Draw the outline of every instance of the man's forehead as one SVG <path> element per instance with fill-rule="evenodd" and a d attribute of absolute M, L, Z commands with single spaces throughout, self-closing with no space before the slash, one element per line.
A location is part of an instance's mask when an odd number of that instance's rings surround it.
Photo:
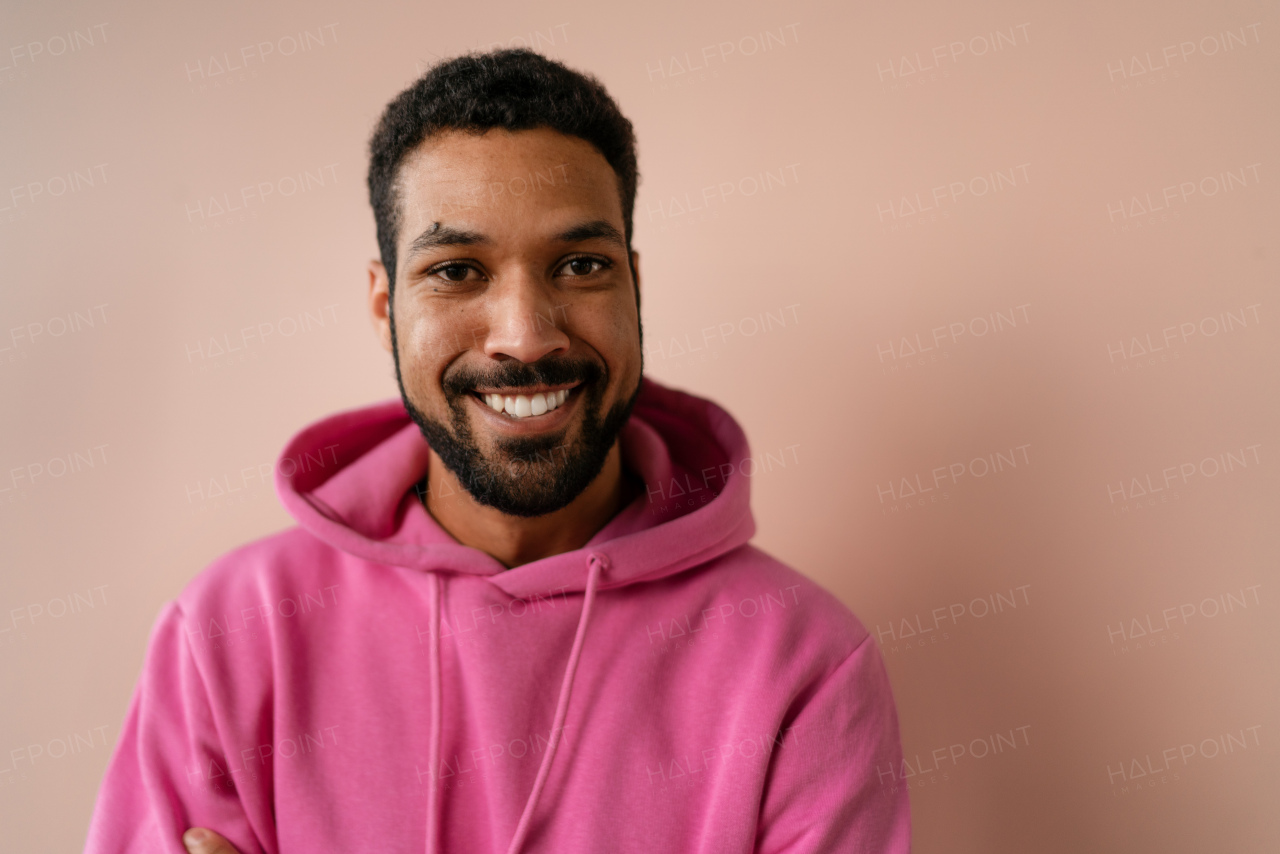
<path fill-rule="evenodd" d="M 594 210 L 597 216 L 621 216 L 616 175 L 595 147 L 583 140 L 542 128 L 512 132 L 494 128 L 482 135 L 450 130 L 429 138 L 404 162 L 398 177 L 398 200 L 406 232 L 413 232 L 435 221 L 456 221 L 491 212 L 536 208 L 540 219 L 563 212 L 565 218 L 577 218 L 584 209 Z M 402 231 L 401 239 L 412 237 Z"/>
<path fill-rule="evenodd" d="M 418 190 L 459 196 L 492 197 L 503 195 L 519 198 L 536 189 L 587 190 L 615 187 L 615 175 L 601 154 L 589 142 L 545 128 L 516 131 L 494 128 L 480 134 L 454 130 L 441 132 L 428 138 L 405 159 L 398 176 L 402 191 Z"/>

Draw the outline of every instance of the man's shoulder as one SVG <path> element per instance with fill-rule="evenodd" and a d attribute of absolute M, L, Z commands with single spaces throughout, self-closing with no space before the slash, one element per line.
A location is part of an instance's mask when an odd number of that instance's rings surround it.
<path fill-rule="evenodd" d="M 311 594 L 312 599 L 323 592 L 325 585 L 334 583 L 341 562 L 332 547 L 295 525 L 235 548 L 219 556 L 189 582 L 176 599 L 179 610 L 185 614 L 226 613 Z"/>
<path fill-rule="evenodd" d="M 704 566 L 704 582 L 717 590 L 716 598 L 734 607 L 734 613 L 741 616 L 757 614 L 789 623 L 795 632 L 810 641 L 851 652 L 870 635 L 864 624 L 844 602 L 806 575 L 754 545 L 746 544 Z"/>

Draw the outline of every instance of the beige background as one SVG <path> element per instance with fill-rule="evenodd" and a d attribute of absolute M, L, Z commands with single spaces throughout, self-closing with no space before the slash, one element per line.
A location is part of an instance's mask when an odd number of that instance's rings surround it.
<path fill-rule="evenodd" d="M 258 4 L 26 3 L 0 12 L 0 391 L 0 692 L 0 817 L 6 851 L 77 851 L 159 607 L 220 552 L 289 524 L 263 474 L 291 433 L 322 415 L 394 395 L 390 366 L 363 317 L 363 265 L 376 251 L 364 183 L 366 137 L 384 104 L 434 60 L 472 48 L 524 42 L 601 77 L 638 129 L 642 173 L 635 238 L 643 257 L 647 369 L 653 377 L 720 401 L 743 423 L 761 463 L 753 486 L 760 544 L 836 592 L 880 638 L 900 708 L 918 852 L 1258 852 L 1278 850 L 1278 532 L 1277 97 L 1280 20 L 1275 3 L 662 3 Z M 978 740 L 1013 730 L 1019 747 L 978 757 Z"/>

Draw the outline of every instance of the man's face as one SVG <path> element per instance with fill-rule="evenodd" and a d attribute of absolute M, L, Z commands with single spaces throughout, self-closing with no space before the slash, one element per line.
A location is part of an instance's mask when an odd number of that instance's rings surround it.
<path fill-rule="evenodd" d="M 371 266 L 371 307 L 386 344 L 394 353 L 403 400 L 433 449 L 478 502 L 517 516 L 537 516 L 565 507 L 598 475 L 635 400 L 641 376 L 641 340 L 636 294 L 615 173 L 598 151 L 585 141 L 546 129 L 511 132 L 495 129 L 479 135 L 451 131 L 431 137 L 402 164 L 397 187 L 400 218 L 395 288 L 392 296 L 380 264 Z"/>

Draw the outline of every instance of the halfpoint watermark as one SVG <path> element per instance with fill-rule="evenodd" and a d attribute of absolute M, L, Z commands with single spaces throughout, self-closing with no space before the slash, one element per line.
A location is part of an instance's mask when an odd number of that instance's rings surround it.
<path fill-rule="evenodd" d="M 261 775 L 279 779 L 267 773 L 281 760 L 293 760 L 312 755 L 318 751 L 338 746 L 337 725 L 298 732 L 274 740 L 227 752 L 220 763 L 217 756 L 184 767 L 187 783 L 195 788 L 234 791 L 247 780 L 256 780 Z"/>
<path fill-rule="evenodd" d="M 649 511 L 659 515 L 673 513 L 679 510 L 695 509 L 717 498 L 731 477 L 754 477 L 777 470 L 799 465 L 798 450 L 800 443 L 781 447 L 776 453 L 771 451 L 746 457 L 737 463 L 727 462 L 702 468 L 698 473 L 689 472 L 674 475 L 664 481 L 646 485 Z"/>
<path fill-rule="evenodd" d="M 924 191 L 888 199 L 875 205 L 879 225 L 883 232 L 890 233 L 951 219 L 973 205 L 973 200 L 1021 189 L 1030 184 L 1029 161 L 1003 169 L 994 170 L 985 174 L 963 177 L 936 185 Z"/>
<path fill-rule="evenodd" d="M 1198 602 L 1184 602 L 1161 609 L 1158 617 L 1153 619 L 1151 612 L 1121 620 L 1114 624 L 1108 623 L 1106 627 L 1112 657 L 1122 657 L 1134 652 L 1158 647 L 1181 639 L 1183 632 L 1193 619 L 1198 623 L 1235 614 L 1240 611 L 1261 607 L 1259 590 L 1262 585 L 1255 585 L 1203 598 Z"/>
<path fill-rule="evenodd" d="M 86 307 L 84 311 L 76 309 L 61 315 L 31 321 L 8 328 L 7 340 L 0 338 L 0 361 L 11 364 L 28 361 L 29 353 L 54 341 L 68 340 L 68 336 L 74 336 L 86 329 L 92 329 L 107 325 L 107 309 L 109 302 Z"/>
<path fill-rule="evenodd" d="M 234 190 L 211 195 L 184 205 L 186 220 L 194 233 L 219 229 L 232 224 L 257 220 L 266 205 L 334 186 L 338 181 L 336 162 L 319 166 L 314 172 L 308 169 L 278 178 L 247 183 Z"/>
<path fill-rule="evenodd" d="M 94 446 L 87 446 L 83 452 L 78 448 L 63 454 L 22 464 L 9 469 L 7 478 L 0 478 L 0 501 L 6 492 L 10 501 L 16 500 L 19 495 L 23 495 L 41 484 L 57 482 L 107 464 L 107 443 Z"/>
<path fill-rule="evenodd" d="M 702 327 L 695 333 L 666 334 L 656 333 L 648 335 L 644 348 L 645 361 L 651 365 L 657 362 L 682 364 L 716 359 L 727 345 L 752 339 L 759 335 L 795 327 L 799 325 L 798 309 L 800 304 L 796 303 L 762 311 L 756 314 L 729 318 Z"/>
<path fill-rule="evenodd" d="M 645 773 L 650 786 L 677 782 L 701 782 L 707 778 L 728 773 L 744 765 L 757 771 L 768 764 L 775 752 L 789 744 L 794 746 L 799 740 L 796 727 L 785 727 L 774 733 L 762 733 L 741 738 L 734 736 L 723 742 L 651 762 L 645 763 Z"/>
<path fill-rule="evenodd" d="M 78 167 L 47 177 L 42 176 L 9 186 L 7 193 L 0 195 L 0 226 L 26 218 L 33 208 L 53 200 L 77 195 L 107 184 L 106 163 L 99 163 L 83 168 Z"/>
<path fill-rule="evenodd" d="M 885 624 L 876 626 L 877 640 L 886 656 L 915 651 L 951 641 L 950 631 L 958 628 L 962 619 L 966 621 L 979 620 L 1030 605 L 1029 591 L 1030 583 L 1000 591 L 973 598 L 967 602 L 960 601 L 933 608 L 923 620 L 921 613 L 894 619 Z"/>
<path fill-rule="evenodd" d="M 1130 91 L 1152 86 L 1179 77 L 1189 64 L 1195 64 L 1209 58 L 1232 54 L 1238 50 L 1259 45 L 1261 21 L 1233 29 L 1225 30 L 1169 44 L 1159 48 L 1143 49 L 1141 55 L 1134 53 L 1127 58 L 1119 58 L 1106 61 L 1107 81 L 1119 91 Z"/>
<path fill-rule="evenodd" d="M 1028 450 L 1031 444 L 1027 443 L 977 456 L 967 461 L 961 460 L 933 468 L 925 477 L 918 473 L 892 479 L 884 486 L 875 484 L 882 516 L 925 507 L 951 498 L 950 490 L 956 487 L 962 478 L 980 479 L 1030 465 Z"/>
<path fill-rule="evenodd" d="M 184 346 L 187 364 L 199 371 L 212 371 L 257 359 L 260 352 L 269 345 L 320 329 L 325 329 L 337 324 L 336 304 L 328 304 L 318 308 L 314 314 L 309 310 L 271 320 L 248 324 L 233 332 L 227 331 L 217 335 L 210 335 L 188 342 Z"/>
<path fill-rule="evenodd" d="M 1240 307 L 1238 315 L 1233 309 L 1164 327 L 1158 333 L 1147 332 L 1141 335 L 1131 335 L 1106 343 L 1106 350 L 1112 373 L 1119 375 L 1144 373 L 1148 368 L 1179 359 L 1186 348 L 1237 330 L 1257 327 L 1261 322 L 1260 314 L 1261 302 Z"/>
<path fill-rule="evenodd" d="M 938 44 L 921 52 L 917 50 L 910 55 L 900 54 L 898 58 L 875 62 L 875 75 L 886 93 L 921 87 L 950 77 L 961 62 L 968 63 L 977 58 L 996 54 L 1008 49 L 1023 46 L 1029 43 L 1029 22 L 1010 25 L 1007 33 L 1002 29 Z"/>
<path fill-rule="evenodd" d="M 29 775 L 39 768 L 49 767 L 50 763 L 100 749 L 108 750 L 109 746 L 106 733 L 107 725 L 101 725 L 81 731 L 75 731 L 39 742 L 31 743 L 10 749 L 0 762 L 5 762 L 0 768 L 0 787 L 31 779 Z"/>
<path fill-rule="evenodd" d="M 184 78 L 194 92 L 200 93 L 219 89 L 256 79 L 261 69 L 309 52 L 332 46 L 338 42 L 337 26 L 336 22 L 317 27 L 270 38 L 188 60 L 183 63 Z"/>
<path fill-rule="evenodd" d="M 705 44 L 698 48 L 676 52 L 664 53 L 657 58 L 645 63 L 645 74 L 650 85 L 658 91 L 682 88 L 720 78 L 727 68 L 772 52 L 796 45 L 799 41 L 798 28 L 800 24 L 796 22 L 745 35 Z"/>
<path fill-rule="evenodd" d="M 1113 234 L 1150 227 L 1183 218 L 1192 204 L 1199 204 L 1201 200 L 1227 194 L 1238 188 L 1253 188 L 1261 183 L 1260 168 L 1263 162 L 1260 161 L 1240 166 L 1238 171 L 1228 169 L 1212 174 L 1168 184 L 1156 191 L 1130 195 L 1128 200 L 1121 198 L 1106 202 L 1107 222 Z"/>
<path fill-rule="evenodd" d="M 315 452 L 305 451 L 298 455 L 281 457 L 278 461 L 243 466 L 234 473 L 228 472 L 201 478 L 184 486 L 188 506 L 195 511 L 215 509 L 252 500 L 262 494 L 270 494 L 274 486 L 276 471 L 286 478 L 291 478 L 299 474 L 332 467 L 336 470 L 340 463 L 336 454 L 339 443 L 319 447 Z"/>
<path fill-rule="evenodd" d="M 799 607 L 798 584 L 738 599 L 731 597 L 713 602 L 695 613 L 691 612 L 659 619 L 652 625 L 646 624 L 645 631 L 652 655 L 660 655 L 690 646 L 733 625 L 750 626 L 760 617 L 765 617 L 780 611 L 788 611 Z"/>
<path fill-rule="evenodd" d="M 913 369 L 953 358 L 952 349 L 960 344 L 1000 334 L 1007 328 L 1017 328 L 1020 322 L 1024 326 L 1030 323 L 1029 310 L 1031 303 L 1011 306 L 1006 315 L 1003 309 L 934 327 L 922 336 L 920 331 L 875 343 L 875 348 L 882 375 L 888 376 L 905 374 Z"/>
<path fill-rule="evenodd" d="M 1153 761 L 1151 752 L 1140 756 L 1122 757 L 1114 765 L 1109 762 L 1104 765 L 1108 783 L 1114 797 L 1118 798 L 1181 780 L 1190 766 L 1212 760 L 1229 758 L 1242 751 L 1253 751 L 1261 747 L 1259 732 L 1261 725 L 1257 724 L 1234 732 L 1220 733 L 1170 746 L 1159 751 Z"/>
<path fill-rule="evenodd" d="M 1260 452 L 1261 442 L 1203 457 L 1198 461 L 1187 461 L 1163 467 L 1158 475 L 1147 473 L 1128 476 L 1106 484 L 1108 504 L 1113 515 L 1122 515 L 1165 504 L 1182 497 L 1181 490 L 1193 483 L 1198 483 L 1261 465 Z"/>
<path fill-rule="evenodd" d="M 28 76 L 28 71 L 40 67 L 44 67 L 67 56 L 107 43 L 107 21 L 86 27 L 83 31 L 78 28 L 27 42 L 12 45 L 8 50 L 0 54 L 0 84 Z"/>
<path fill-rule="evenodd" d="M 923 758 L 917 753 L 912 757 L 904 757 L 897 766 L 892 763 L 875 766 L 881 790 L 896 791 L 900 785 L 912 789 L 950 780 L 951 774 L 962 761 L 971 762 L 993 758 L 1009 752 L 1029 749 L 1031 745 L 1028 733 L 1031 724 L 1010 728 L 1007 733 L 1003 731 L 985 734 L 963 741 L 933 749 Z"/>
<path fill-rule="evenodd" d="M 192 647 L 203 652 L 223 651 L 236 646 L 244 646 L 263 639 L 268 627 L 277 623 L 299 620 L 338 605 L 337 591 L 341 585 L 327 585 L 301 591 L 293 595 L 286 595 L 250 603 L 242 607 L 234 607 L 220 614 L 188 614 L 184 621 L 184 630 Z"/>
<path fill-rule="evenodd" d="M 645 201 L 644 207 L 648 223 L 655 223 L 659 233 L 717 219 L 726 207 L 796 186 L 800 181 L 798 170 L 800 162 L 779 166 L 776 173 L 771 169 L 762 169 L 753 174 L 706 184 L 698 189 L 681 193 L 660 195 L 656 201 Z"/>

